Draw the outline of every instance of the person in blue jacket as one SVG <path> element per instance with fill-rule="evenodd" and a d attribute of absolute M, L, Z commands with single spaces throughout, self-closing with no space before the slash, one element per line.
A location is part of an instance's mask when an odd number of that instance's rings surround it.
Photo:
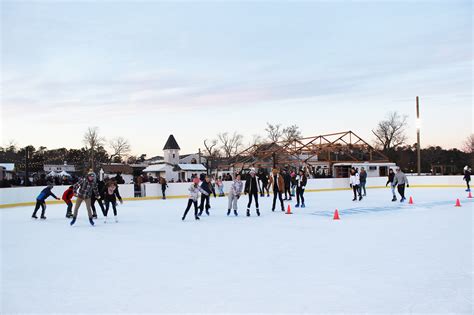
<path fill-rule="evenodd" d="M 32 215 L 32 218 L 36 219 L 38 218 L 36 215 L 40 207 L 42 208 L 41 219 L 46 219 L 45 214 L 46 206 L 45 201 L 49 196 L 53 196 L 56 200 L 61 200 L 51 191 L 53 187 L 54 187 L 52 183 L 48 183 L 48 186 L 42 190 L 40 194 L 37 196 L 36 201 L 36 205 L 34 211 Z"/>

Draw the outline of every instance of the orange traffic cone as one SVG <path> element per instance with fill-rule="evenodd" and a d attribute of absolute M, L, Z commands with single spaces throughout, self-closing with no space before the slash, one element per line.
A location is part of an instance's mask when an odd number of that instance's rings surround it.
<path fill-rule="evenodd" d="M 340 220 L 339 214 L 337 208 L 334 213 L 333 221 L 334 220 Z"/>
<path fill-rule="evenodd" d="M 409 203 L 410 204 L 414 204 L 412 196 L 410 196 Z"/>
<path fill-rule="evenodd" d="M 461 207 L 460 201 L 458 198 L 456 201 L 455 207 Z"/>
<path fill-rule="evenodd" d="M 292 214 L 291 210 L 291 206 L 289 205 L 288 205 L 286 214 Z"/>
<path fill-rule="evenodd" d="M 473 198 L 471 193 L 470 190 L 467 198 Z"/>

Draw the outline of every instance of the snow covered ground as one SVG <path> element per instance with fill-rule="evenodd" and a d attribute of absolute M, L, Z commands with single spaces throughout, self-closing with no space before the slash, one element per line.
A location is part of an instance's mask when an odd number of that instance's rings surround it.
<path fill-rule="evenodd" d="M 185 199 L 146 201 L 130 201 L 119 207 L 120 222 L 104 224 L 100 219 L 94 228 L 87 222 L 85 209 L 81 209 L 78 225 L 71 228 L 64 217 L 65 207 L 61 205 L 48 205 L 46 222 L 30 220 L 32 207 L 1 209 L 1 313 L 114 313 L 119 312 L 218 313 L 322 313 L 473 313 L 473 234 L 473 199 L 467 199 L 463 189 L 408 189 L 408 195 L 414 197 L 415 205 L 392 203 L 389 189 L 372 189 L 362 202 L 352 202 L 350 191 L 306 193 L 306 209 L 293 209 L 293 215 L 270 211 L 270 197 L 261 202 L 262 217 L 244 217 L 247 196 L 240 198 L 240 217 L 225 216 L 227 198 L 211 198 L 211 215 L 196 223 L 190 215 L 184 223 L 180 219 L 186 203 Z M 334 208 L 340 209 L 341 221 L 332 221 Z M 463 206 L 454 208 L 455 198 L 460 198 Z"/>

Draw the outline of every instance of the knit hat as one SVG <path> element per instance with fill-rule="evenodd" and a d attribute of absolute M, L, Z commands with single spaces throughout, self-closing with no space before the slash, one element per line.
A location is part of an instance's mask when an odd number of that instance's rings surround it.
<path fill-rule="evenodd" d="M 193 183 L 195 184 L 199 184 L 200 180 L 198 177 L 194 177 L 196 178 L 193 178 Z"/>

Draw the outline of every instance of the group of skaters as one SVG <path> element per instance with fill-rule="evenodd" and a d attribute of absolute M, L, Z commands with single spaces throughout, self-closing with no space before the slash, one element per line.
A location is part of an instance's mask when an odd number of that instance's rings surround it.
<path fill-rule="evenodd" d="M 118 222 L 117 215 L 117 201 L 124 203 L 118 189 L 118 185 L 115 179 L 96 180 L 96 176 L 94 172 L 89 172 L 85 177 L 81 179 L 75 184 L 67 189 L 63 194 L 62 199 L 65 203 L 67 207 L 66 212 L 66 218 L 72 219 L 69 224 L 73 226 L 76 222 L 79 209 L 82 203 L 85 203 L 88 214 L 89 222 L 93 227 L 94 223 L 94 219 L 98 219 L 96 207 L 96 202 L 100 208 L 104 218 L 104 223 L 107 223 L 108 213 L 111 205 L 116 223 Z M 37 212 L 42 207 L 40 219 L 46 219 L 45 213 L 46 209 L 45 200 L 51 196 L 57 200 L 61 199 L 52 193 L 53 183 L 48 183 L 47 187 L 41 191 L 36 200 L 36 205 L 31 218 L 38 219 Z M 76 202 L 73 210 L 72 198 L 76 196 Z"/>
<path fill-rule="evenodd" d="M 296 196 L 297 202 L 296 207 L 305 207 L 304 193 L 307 182 L 306 172 L 302 169 L 297 173 L 274 168 L 269 176 L 261 171 L 257 172 L 252 168 L 244 185 L 240 174 L 236 174 L 228 191 L 228 205 L 227 216 L 233 215 L 238 216 L 238 202 L 242 194 L 248 195 L 248 201 L 246 209 L 246 216 L 251 216 L 250 211 L 254 201 L 257 216 L 261 215 L 259 205 L 259 197 L 270 197 L 270 190 L 273 194 L 272 211 L 276 211 L 277 201 L 282 211 L 284 211 L 284 201 Z M 98 219 L 96 207 L 96 202 L 101 210 L 106 224 L 110 206 L 112 206 L 115 221 L 118 222 L 117 215 L 117 201 L 123 203 L 116 179 L 97 180 L 95 173 L 91 171 L 83 178 L 64 192 L 62 198 L 67 207 L 66 218 L 73 219 L 69 222 L 71 226 L 75 224 L 80 206 L 85 203 L 90 224 L 94 225 L 94 219 Z M 224 196 L 224 184 L 220 176 L 217 180 L 207 175 L 199 177 L 194 177 L 190 186 L 188 202 L 182 218 L 184 221 L 192 205 L 194 209 L 194 216 L 197 221 L 205 213 L 210 216 L 210 197 Z M 392 202 L 397 201 L 396 190 L 400 196 L 400 202 L 406 201 L 405 190 L 409 185 L 407 177 L 398 166 L 395 171 L 390 168 L 386 185 L 390 184 L 392 195 Z M 366 193 L 367 173 L 363 166 L 360 171 L 355 168 L 350 169 L 349 184 L 353 192 L 353 201 L 362 200 Z M 38 194 L 32 218 L 38 219 L 37 213 L 41 207 L 40 219 L 46 219 L 45 213 L 46 209 L 46 199 L 50 197 L 60 200 L 52 191 L 54 183 L 50 183 Z M 471 170 L 467 165 L 464 169 L 464 177 L 467 187 L 466 191 L 470 191 Z M 163 198 L 166 199 L 165 193 L 167 186 L 166 180 L 161 181 Z M 72 200 L 73 196 L 77 197 L 74 211 Z"/>
<path fill-rule="evenodd" d="M 241 174 L 236 174 L 234 179 L 231 184 L 228 193 L 228 205 L 227 216 L 231 216 L 232 211 L 235 216 L 238 216 L 238 201 L 242 194 L 248 195 L 248 200 L 246 214 L 249 218 L 253 201 L 255 201 L 255 209 L 257 216 L 261 215 L 259 207 L 259 197 L 269 196 L 271 190 L 273 193 L 272 211 L 275 211 L 277 198 L 281 207 L 281 211 L 285 211 L 284 206 L 284 200 L 292 200 L 292 196 L 296 193 L 297 203 L 294 207 L 305 207 L 304 198 L 304 193 L 307 182 L 307 178 L 304 170 L 300 170 L 298 174 L 274 168 L 269 176 L 260 171 L 258 175 L 255 170 L 251 169 L 248 177 L 244 184 L 241 178 Z M 189 196 L 187 206 L 181 219 L 184 220 L 192 206 L 194 207 L 194 214 L 195 220 L 199 220 L 203 213 L 210 215 L 210 196 L 213 194 L 216 198 L 216 193 L 210 176 L 204 176 L 204 178 L 195 177 L 189 188 Z M 220 191 L 219 195 L 224 196 L 222 181 L 218 178 L 216 185 Z M 201 196 L 199 207 L 198 205 L 199 195 Z M 283 200 L 283 194 L 285 194 L 285 198 Z"/>

